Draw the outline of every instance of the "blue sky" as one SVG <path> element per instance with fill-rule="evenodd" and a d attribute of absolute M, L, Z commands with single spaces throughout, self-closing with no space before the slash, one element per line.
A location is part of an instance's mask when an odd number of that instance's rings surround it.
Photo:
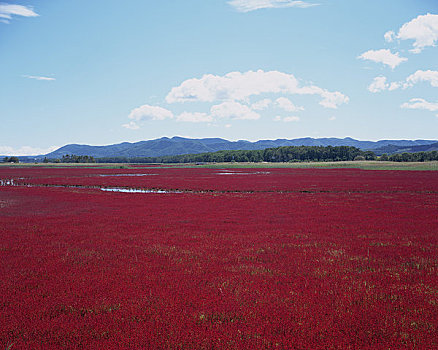
<path fill-rule="evenodd" d="M 307 137 L 351 137 L 359 139 L 438 139 L 438 2 L 434 0 L 349 1 L 345 0 L 260 0 L 112 1 L 55 0 L 37 1 L 0 1 L 0 122 L 2 126 L 0 154 L 40 154 L 69 143 L 101 145 L 127 141 L 132 142 L 165 136 L 220 137 L 232 140 L 244 139 L 248 140 Z"/>

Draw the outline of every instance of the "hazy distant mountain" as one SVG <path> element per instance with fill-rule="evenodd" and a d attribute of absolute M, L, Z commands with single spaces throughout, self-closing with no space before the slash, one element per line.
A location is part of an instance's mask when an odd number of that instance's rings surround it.
<path fill-rule="evenodd" d="M 380 156 L 381 155 L 385 153 L 389 155 L 392 154 L 399 153 L 403 153 L 405 152 L 410 153 L 423 152 L 438 151 L 438 142 L 435 142 L 435 143 L 423 145 L 409 146 L 404 146 L 396 145 L 392 144 L 374 149 L 375 154 Z"/>
<path fill-rule="evenodd" d="M 189 139 L 188 138 L 176 137 L 170 138 L 164 137 L 159 139 L 131 143 L 126 142 L 118 144 L 103 146 L 95 146 L 72 144 L 64 146 L 53 152 L 46 155 L 49 158 L 60 158 L 64 155 L 68 154 L 81 155 L 88 155 L 96 158 L 103 157 L 146 157 L 213 152 L 221 150 L 254 150 L 284 146 L 353 146 L 365 150 L 374 150 L 391 145 L 409 148 L 412 147 L 429 145 L 437 142 L 437 140 L 392 140 L 370 141 L 360 141 L 348 137 L 343 139 L 335 138 L 304 138 L 288 140 L 287 139 L 267 140 L 260 140 L 255 142 L 251 142 L 243 140 L 235 141 L 230 141 L 219 138 Z"/>

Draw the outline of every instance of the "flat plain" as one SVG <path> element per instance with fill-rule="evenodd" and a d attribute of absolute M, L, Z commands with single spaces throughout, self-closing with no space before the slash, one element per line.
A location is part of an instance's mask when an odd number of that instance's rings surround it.
<path fill-rule="evenodd" d="M 435 349 L 438 345 L 438 171 L 291 168 L 218 166 L 214 168 L 193 167 L 117 166 L 112 167 L 0 167 L 0 348 L 5 349 L 393 349 Z"/>

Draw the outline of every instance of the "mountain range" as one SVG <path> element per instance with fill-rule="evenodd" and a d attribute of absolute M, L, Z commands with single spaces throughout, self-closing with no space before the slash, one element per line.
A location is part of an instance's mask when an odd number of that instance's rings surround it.
<path fill-rule="evenodd" d="M 374 149 L 373 152 L 377 155 L 379 156 L 385 153 L 389 155 L 397 153 L 408 153 L 425 152 L 438 151 L 438 142 L 435 142 L 435 143 L 423 145 L 409 146 L 399 146 L 392 144 Z"/>
<path fill-rule="evenodd" d="M 191 154 L 220 151 L 221 150 L 257 150 L 285 146 L 353 146 L 361 149 L 374 151 L 378 154 L 386 153 L 390 154 L 397 153 L 401 150 L 408 152 L 416 152 L 424 150 L 434 150 L 438 149 L 438 140 L 396 140 L 362 141 L 351 138 L 310 138 L 266 140 L 261 140 L 253 142 L 243 140 L 235 141 L 230 141 L 220 138 L 210 138 L 194 139 L 179 137 L 164 137 L 157 139 L 132 143 L 126 142 L 112 145 L 100 146 L 96 146 L 73 144 L 66 145 L 48 154 L 32 158 L 48 157 L 46 158 L 60 158 L 64 155 L 88 155 L 96 158 L 109 157 L 149 157 L 186 154 Z"/>

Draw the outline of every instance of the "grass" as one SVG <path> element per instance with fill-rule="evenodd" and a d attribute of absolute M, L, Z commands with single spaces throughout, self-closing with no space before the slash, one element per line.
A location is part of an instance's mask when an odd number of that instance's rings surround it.
<path fill-rule="evenodd" d="M 98 168 L 115 169 L 126 169 L 131 168 L 130 164 L 114 163 L 16 163 L 0 163 L 0 167 L 39 167 L 54 168 L 58 168 L 67 167 L 65 168 L 74 167 Z"/>
<path fill-rule="evenodd" d="M 143 164 L 153 168 L 153 166 L 160 167 L 179 167 L 184 168 L 188 167 L 213 168 L 326 168 L 330 169 L 337 168 L 354 168 L 368 170 L 403 170 L 426 171 L 438 171 L 438 161 L 424 162 L 400 162 L 378 161 L 343 161 L 341 162 L 310 162 L 288 163 L 268 163 L 264 162 L 256 163 L 217 163 L 196 165 L 192 164 Z M 17 164 L 5 163 L 0 163 L 0 167 L 4 166 L 23 167 L 87 167 L 113 169 L 129 169 L 136 164 L 110 163 L 21 163 Z"/>
<path fill-rule="evenodd" d="M 312 162 L 290 163 L 220 163 L 199 165 L 199 167 L 212 168 L 329 168 L 355 168 L 369 170 L 433 170 L 438 171 L 438 161 L 428 162 L 396 162 L 374 161 L 344 161 L 340 162 Z"/>

